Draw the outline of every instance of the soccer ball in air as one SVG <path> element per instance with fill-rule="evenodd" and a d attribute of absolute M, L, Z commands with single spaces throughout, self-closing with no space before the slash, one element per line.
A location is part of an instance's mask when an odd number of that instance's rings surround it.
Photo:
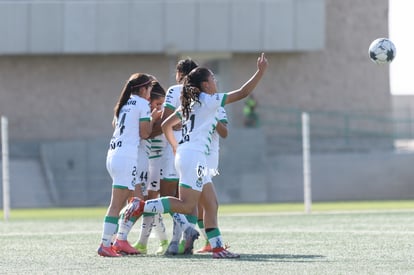
<path fill-rule="evenodd" d="M 395 46 L 392 41 L 387 38 L 378 38 L 371 43 L 369 47 L 369 55 L 371 60 L 377 64 L 386 64 L 390 63 L 394 59 L 396 54 L 396 50 Z"/>

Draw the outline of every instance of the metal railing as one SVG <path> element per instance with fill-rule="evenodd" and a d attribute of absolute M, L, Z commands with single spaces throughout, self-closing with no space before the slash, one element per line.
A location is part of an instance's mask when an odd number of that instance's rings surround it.
<path fill-rule="evenodd" d="M 313 151 L 368 151 L 387 150 L 394 149 L 394 140 L 409 140 L 414 139 L 414 118 L 407 116 L 395 116 L 393 112 L 369 111 L 353 112 L 327 111 L 314 110 L 312 111 L 306 110 L 310 117 L 310 133 Z M 259 111 L 260 126 L 266 134 L 270 150 L 276 153 L 283 151 L 296 151 L 300 148 L 301 132 L 301 115 L 303 110 L 292 108 L 278 108 L 261 105 Z"/>

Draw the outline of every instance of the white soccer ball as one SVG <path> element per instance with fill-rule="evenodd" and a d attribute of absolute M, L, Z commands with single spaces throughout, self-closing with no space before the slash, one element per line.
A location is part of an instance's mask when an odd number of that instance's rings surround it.
<path fill-rule="evenodd" d="M 377 64 L 387 64 L 391 62 L 392 62 L 395 57 L 396 53 L 396 49 L 395 46 L 392 41 L 387 38 L 380 38 L 376 39 L 370 44 L 369 49 L 369 55 L 371 60 Z"/>

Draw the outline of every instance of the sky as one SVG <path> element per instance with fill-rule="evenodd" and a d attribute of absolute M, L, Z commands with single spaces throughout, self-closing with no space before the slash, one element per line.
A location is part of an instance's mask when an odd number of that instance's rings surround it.
<path fill-rule="evenodd" d="M 389 0 L 389 37 L 395 45 L 396 49 L 396 57 L 390 65 L 390 83 L 391 93 L 399 95 L 408 94 L 414 94 L 414 81 L 413 83 L 414 73 L 413 67 L 414 61 L 414 55 L 411 54 L 414 43 L 414 34 L 411 29 L 414 25 L 414 17 L 413 13 L 414 7 L 414 0 Z"/>

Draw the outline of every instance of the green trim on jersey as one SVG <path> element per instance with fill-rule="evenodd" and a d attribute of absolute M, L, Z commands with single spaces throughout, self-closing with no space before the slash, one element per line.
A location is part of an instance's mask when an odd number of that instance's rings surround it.
<path fill-rule="evenodd" d="M 179 117 L 180 120 L 182 120 L 182 115 L 178 112 L 175 113 L 177 117 Z"/>
<path fill-rule="evenodd" d="M 140 122 L 145 121 L 151 121 L 151 118 L 149 117 L 143 117 L 145 118 L 140 118 L 139 120 Z"/>
<path fill-rule="evenodd" d="M 178 178 L 164 178 L 161 180 L 168 181 L 172 181 L 170 182 L 174 181 L 178 181 L 180 179 Z"/>
<path fill-rule="evenodd" d="M 227 96 L 227 94 L 224 94 L 222 99 L 221 106 L 222 107 L 226 106 L 225 105 L 226 100 Z"/>
<path fill-rule="evenodd" d="M 166 105 L 164 107 L 169 109 L 173 111 L 175 111 L 176 108 L 172 105 L 168 104 L 164 104 Z"/>
<path fill-rule="evenodd" d="M 128 189 L 128 187 L 124 186 L 117 185 L 113 185 L 112 188 L 115 189 Z"/>
<path fill-rule="evenodd" d="M 162 157 L 162 155 L 158 155 L 154 156 L 149 156 L 149 159 L 154 159 Z"/>
<path fill-rule="evenodd" d="M 179 186 L 184 188 L 191 189 L 192 187 L 188 185 L 181 183 L 180 182 Z"/>

